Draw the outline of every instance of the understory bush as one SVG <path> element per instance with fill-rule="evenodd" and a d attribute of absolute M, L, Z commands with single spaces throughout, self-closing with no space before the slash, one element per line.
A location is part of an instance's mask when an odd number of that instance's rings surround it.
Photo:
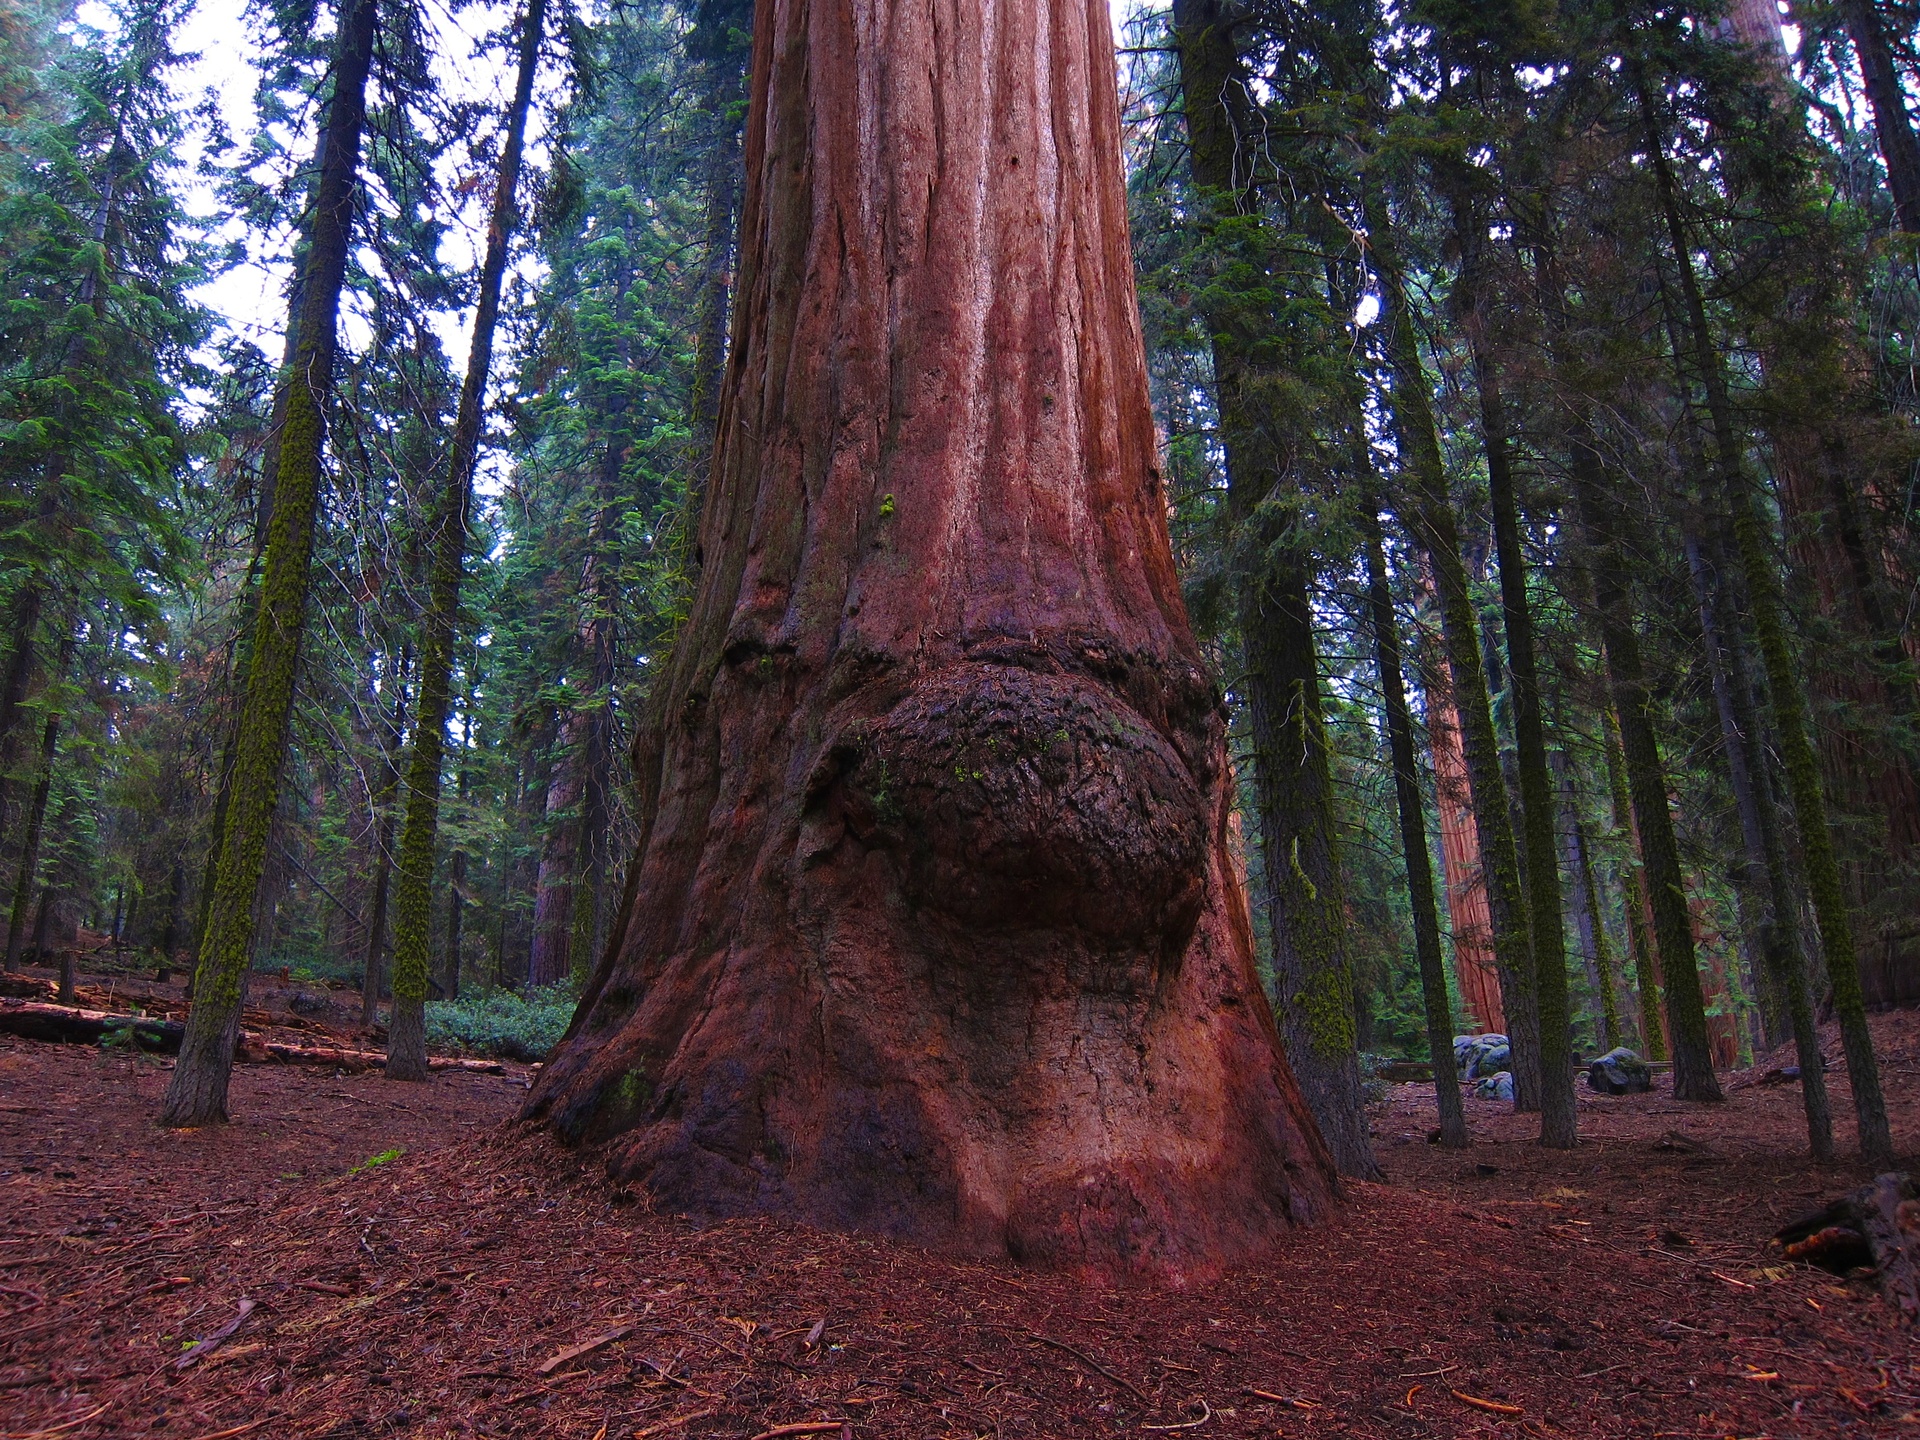
<path fill-rule="evenodd" d="M 428 1044 L 463 1049 L 477 1054 L 529 1062 L 542 1060 L 561 1038 L 574 1012 L 577 996 L 572 986 L 565 983 L 521 993 L 503 989 L 450 1001 L 429 1001 L 424 1010 Z"/>

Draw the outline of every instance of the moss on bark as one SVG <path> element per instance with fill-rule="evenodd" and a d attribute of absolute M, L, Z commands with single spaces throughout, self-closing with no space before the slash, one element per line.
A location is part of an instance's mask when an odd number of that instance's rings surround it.
<path fill-rule="evenodd" d="M 530 0 L 522 22 L 517 80 L 497 175 L 468 367 L 460 396 L 439 513 L 432 542 L 432 566 L 413 745 L 407 768 L 406 808 L 397 861 L 393 1006 L 386 1073 L 391 1079 L 424 1080 L 428 1074 L 423 1015 L 429 985 L 432 890 L 446 726 L 450 709 L 452 661 L 468 531 L 468 513 L 503 278 L 517 217 L 516 198 L 530 100 L 544 32 L 545 0 Z"/>
<path fill-rule="evenodd" d="M 219 862 L 194 979 L 194 1002 L 181 1052 L 161 1107 L 162 1124 L 188 1126 L 224 1122 L 229 1078 L 253 939 L 253 913 L 279 790 L 303 633 L 322 469 L 326 408 L 332 385 L 338 300 L 345 273 L 365 113 L 365 88 L 378 21 L 375 0 L 357 0 L 342 18 L 334 51 L 334 86 L 322 145 L 321 172 L 302 296 L 297 369 L 289 384 L 287 414 L 232 769 L 229 805 L 219 842 Z"/>

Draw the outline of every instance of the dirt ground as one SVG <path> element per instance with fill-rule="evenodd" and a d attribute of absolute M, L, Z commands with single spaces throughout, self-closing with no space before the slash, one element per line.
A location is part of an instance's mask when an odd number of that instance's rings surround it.
<path fill-rule="evenodd" d="M 1106 1287 L 759 1220 L 700 1226 L 610 1190 L 592 1162 L 509 1125 L 525 1076 L 442 1073 L 420 1087 L 301 1066 L 238 1066 L 231 1126 L 217 1132 L 165 1133 L 151 1124 L 169 1061 L 0 1039 L 0 1434 L 11 1437 L 474 1436 L 744 1440 L 798 1424 L 859 1437 L 1041 1437 L 1149 1433 L 1237 1436 L 1920 1436 L 1920 1351 L 1868 1284 L 1781 1265 L 1764 1240 L 1780 1223 L 1863 1179 L 1857 1165 L 1820 1170 L 1801 1158 L 1798 1090 L 1735 1077 L 1725 1106 L 1678 1105 L 1667 1095 L 1581 1099 L 1584 1145 L 1571 1155 L 1541 1151 L 1504 1105 L 1469 1101 L 1477 1146 L 1465 1155 L 1430 1146 L 1431 1086 L 1400 1086 L 1375 1112 L 1376 1143 L 1390 1183 L 1354 1186 L 1340 1220 L 1225 1278 L 1178 1288 Z M 1920 1164 L 1920 1016 L 1875 1019 L 1904 1165 Z M 1834 1075 L 1838 1114 L 1851 1115 L 1843 1075 Z"/>

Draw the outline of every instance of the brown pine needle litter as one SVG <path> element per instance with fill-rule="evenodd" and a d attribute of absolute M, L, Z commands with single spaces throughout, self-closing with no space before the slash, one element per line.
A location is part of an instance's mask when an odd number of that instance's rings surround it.
<path fill-rule="evenodd" d="M 1422 1086 L 1399 1086 L 1373 1118 L 1392 1185 L 1353 1185 L 1341 1215 L 1253 1267 L 1176 1286 L 1098 1281 L 970 1260 L 758 1218 L 702 1223 L 651 1213 L 605 1179 L 599 1159 L 505 1124 L 523 1091 L 494 1077 L 448 1073 L 417 1087 L 296 1067 L 240 1067 L 231 1128 L 176 1137 L 150 1123 L 163 1070 L 76 1047 L 0 1043 L 0 1074 L 39 1102 L 30 1116 L 0 1112 L 0 1152 L 38 1157 L 10 1175 L 0 1285 L 44 1299 L 0 1340 L 0 1389 L 12 1439 L 359 1440 L 382 1434 L 539 1440 L 748 1440 L 796 1423 L 857 1440 L 1049 1440 L 1145 1433 L 1300 1440 L 1406 1440 L 1411 1425 L 1499 1425 L 1595 1440 L 1633 1434 L 1841 1436 L 1901 1427 L 1920 1389 L 1916 1340 L 1871 1288 L 1781 1262 L 1762 1242 L 1784 1221 L 1855 1183 L 1799 1159 L 1789 1092 L 1754 1086 L 1690 1122 L 1718 1158 L 1656 1147 L 1672 1103 L 1663 1094 L 1582 1105 L 1583 1148 L 1567 1157 L 1540 1150 L 1525 1118 L 1470 1100 L 1477 1148 L 1465 1158 L 1425 1144 Z M 1920 1072 L 1920 1015 L 1874 1017 L 1888 1073 Z M 1645 1250 L 1646 1237 L 1671 1229 L 1749 1291 Z M 219 1349 L 176 1371 L 183 1353 L 236 1319 L 240 1297 L 256 1306 Z M 1896 1089 L 1895 1133 L 1920 1132 L 1920 1106 Z M 399 1149 L 396 1161 L 351 1174 L 367 1157 Z"/>

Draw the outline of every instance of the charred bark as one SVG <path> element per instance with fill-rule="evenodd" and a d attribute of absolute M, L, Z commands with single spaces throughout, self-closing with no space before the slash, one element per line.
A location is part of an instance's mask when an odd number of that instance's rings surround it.
<path fill-rule="evenodd" d="M 986 0 L 950 11 L 904 0 L 862 10 L 784 2 L 759 8 L 738 291 L 694 608 L 635 747 L 641 836 L 627 902 L 569 1037 L 544 1067 L 525 1112 L 572 1139 L 605 1143 L 610 1167 L 672 1210 L 775 1213 L 1068 1267 L 1192 1273 L 1262 1249 L 1288 1227 L 1325 1216 L 1334 1193 L 1331 1160 L 1287 1067 L 1253 965 L 1248 910 L 1229 846 L 1224 724 L 1182 606 L 1170 551 L 1129 255 L 1107 7 Z"/>
<path fill-rule="evenodd" d="M 1909 1324 L 1920 1322 L 1920 1189 L 1906 1173 L 1890 1172 L 1780 1229 L 1774 1237 L 1788 1259 L 1815 1265 L 1843 1276 L 1863 1267 L 1872 1271 L 1884 1296 Z"/>

